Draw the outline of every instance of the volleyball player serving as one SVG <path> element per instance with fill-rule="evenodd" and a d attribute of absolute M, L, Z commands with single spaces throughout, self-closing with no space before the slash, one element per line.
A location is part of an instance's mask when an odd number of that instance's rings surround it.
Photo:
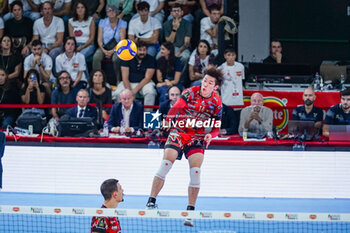
<path fill-rule="evenodd" d="M 219 88 L 222 82 L 222 71 L 214 67 L 208 67 L 202 81 L 201 86 L 191 87 L 185 90 L 175 104 L 169 111 L 167 117 L 163 123 L 163 129 L 171 129 L 165 145 L 164 155 L 160 167 L 155 176 L 153 181 L 151 193 L 147 205 L 148 210 L 156 208 L 156 198 L 163 187 L 166 175 L 170 170 L 173 164 L 178 157 L 181 159 L 183 152 L 188 160 L 190 169 L 190 181 L 188 189 L 188 203 L 187 210 L 194 210 L 200 187 L 200 179 L 201 167 L 204 156 L 204 149 L 208 147 L 213 137 L 218 136 L 221 123 L 222 104 L 219 96 L 213 91 Z M 185 219 L 185 225 L 189 226 L 193 226 L 193 219 Z M 172 121 L 175 117 L 177 121 Z"/>

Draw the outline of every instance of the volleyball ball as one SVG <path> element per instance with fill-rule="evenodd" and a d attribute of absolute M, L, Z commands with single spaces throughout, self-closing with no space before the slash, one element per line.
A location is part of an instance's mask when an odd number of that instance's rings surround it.
<path fill-rule="evenodd" d="M 115 50 L 118 57 L 123 60 L 128 61 L 132 59 L 136 56 L 137 48 L 136 44 L 131 40 L 127 39 L 123 39 L 125 40 L 122 40 L 116 45 Z"/>

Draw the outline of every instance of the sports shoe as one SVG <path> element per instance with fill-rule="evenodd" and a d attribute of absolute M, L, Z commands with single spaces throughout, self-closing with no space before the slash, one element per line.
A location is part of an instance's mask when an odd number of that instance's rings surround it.
<path fill-rule="evenodd" d="M 193 227 L 194 225 L 193 220 L 188 218 L 184 220 L 184 225 L 187 226 Z"/>
<path fill-rule="evenodd" d="M 158 205 L 152 202 L 148 202 L 146 205 L 146 209 L 149 209 L 150 210 L 158 208 Z"/>

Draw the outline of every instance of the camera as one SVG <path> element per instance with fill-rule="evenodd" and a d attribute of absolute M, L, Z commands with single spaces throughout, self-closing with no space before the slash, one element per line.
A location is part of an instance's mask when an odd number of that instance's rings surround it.
<path fill-rule="evenodd" d="M 31 80 L 32 81 L 36 81 L 37 80 L 37 76 L 34 74 L 33 74 L 30 76 Z"/>

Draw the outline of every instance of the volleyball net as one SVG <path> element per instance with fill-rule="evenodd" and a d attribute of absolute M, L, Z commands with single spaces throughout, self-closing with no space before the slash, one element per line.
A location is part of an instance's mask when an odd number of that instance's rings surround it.
<path fill-rule="evenodd" d="M 91 221 L 93 216 L 118 217 L 123 233 L 134 233 L 175 232 L 228 233 L 263 232 L 261 233 L 280 232 L 288 233 L 301 232 L 350 232 L 350 214 L 320 213 L 252 212 L 210 211 L 191 211 L 169 210 L 153 210 L 119 209 L 85 208 L 63 207 L 24 206 L 0 206 L 0 232 L 45 232 L 56 233 L 60 232 L 81 233 L 90 232 Z M 192 218 L 195 226 L 191 227 L 183 225 L 185 218 Z"/>

